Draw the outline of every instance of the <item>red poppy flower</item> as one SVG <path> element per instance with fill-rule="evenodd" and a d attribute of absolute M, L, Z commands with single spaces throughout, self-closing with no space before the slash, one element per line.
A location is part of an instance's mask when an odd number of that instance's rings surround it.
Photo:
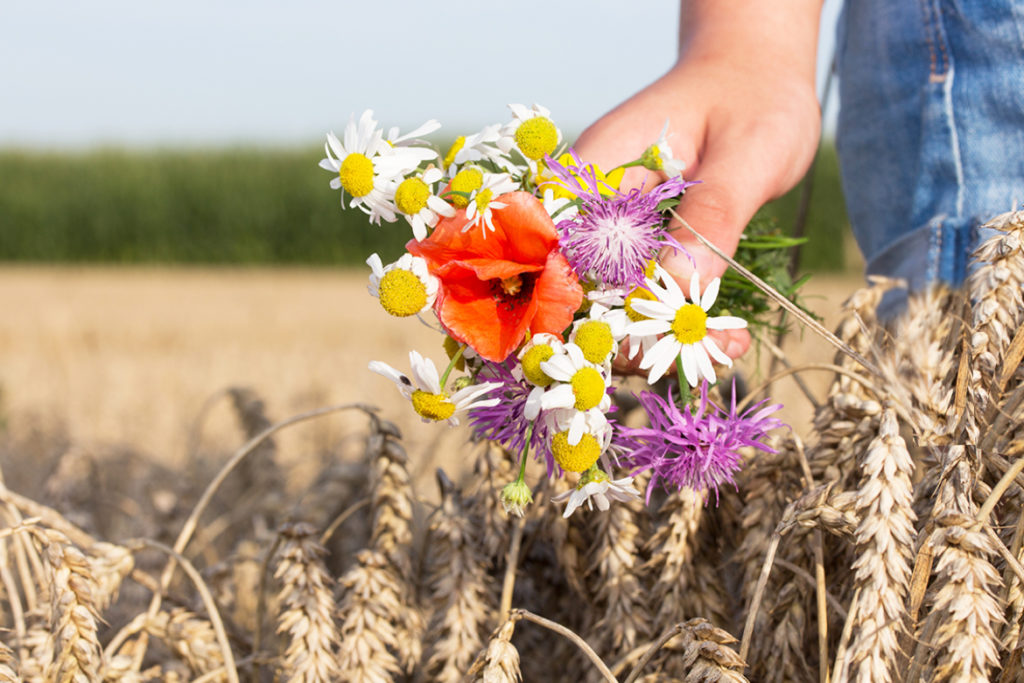
<path fill-rule="evenodd" d="M 497 198 L 507 207 L 493 211 L 494 231 L 484 234 L 480 225 L 463 232 L 467 221 L 463 210 L 439 222 L 428 238 L 407 243 L 408 251 L 425 259 L 431 273 L 439 278 L 440 285 L 434 311 L 454 339 L 467 344 L 485 359 L 500 362 L 519 346 L 527 334 L 546 332 L 558 335 L 569 325 L 582 300 L 582 289 L 574 272 L 559 249 L 558 234 L 553 222 L 539 201 L 528 192 L 512 192 Z"/>

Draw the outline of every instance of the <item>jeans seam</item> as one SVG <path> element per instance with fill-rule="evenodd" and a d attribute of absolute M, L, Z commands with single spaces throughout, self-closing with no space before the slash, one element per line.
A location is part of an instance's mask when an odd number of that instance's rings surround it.
<path fill-rule="evenodd" d="M 925 37 L 929 52 L 929 82 L 941 82 L 945 80 L 949 66 L 949 61 L 945 43 L 940 34 L 939 19 L 940 8 L 935 0 L 919 0 L 923 14 Z"/>

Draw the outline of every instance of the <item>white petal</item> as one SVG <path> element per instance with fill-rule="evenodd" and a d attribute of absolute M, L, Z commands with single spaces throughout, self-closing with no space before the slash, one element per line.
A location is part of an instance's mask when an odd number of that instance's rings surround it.
<path fill-rule="evenodd" d="M 637 312 L 649 317 L 664 320 L 668 320 L 674 318 L 677 309 L 673 309 L 665 303 L 658 301 L 653 301 L 635 298 L 630 305 Z"/>
<path fill-rule="evenodd" d="M 716 343 L 710 336 L 706 336 L 701 342 L 711 357 L 717 362 L 723 365 L 730 367 L 732 366 L 732 359 L 721 350 Z"/>
<path fill-rule="evenodd" d="M 699 380 L 697 364 L 693 345 L 685 344 L 680 347 L 680 356 L 685 376 L 687 381 L 691 387 L 697 386 Z"/>
<path fill-rule="evenodd" d="M 564 382 L 570 381 L 580 366 L 574 365 L 571 359 L 565 354 L 557 354 L 539 364 L 540 369 L 553 379 Z"/>
<path fill-rule="evenodd" d="M 567 441 L 570 446 L 574 446 L 578 445 L 586 429 L 586 422 L 584 414 L 578 411 L 573 415 L 569 428 Z"/>
<path fill-rule="evenodd" d="M 409 353 L 411 367 L 414 378 L 421 389 L 430 393 L 435 394 L 441 393 L 441 389 L 437 370 L 432 360 L 425 358 L 414 350 Z"/>
<path fill-rule="evenodd" d="M 698 272 L 694 271 L 691 275 L 690 282 L 690 301 L 695 304 L 701 302 L 700 293 L 700 285 Z"/>
<path fill-rule="evenodd" d="M 550 410 L 556 408 L 570 408 L 574 406 L 576 401 L 572 386 L 568 384 L 562 384 L 545 392 L 541 399 L 541 407 L 545 410 Z"/>
<path fill-rule="evenodd" d="M 671 329 L 671 325 L 667 321 L 661 320 L 644 320 L 635 322 L 627 326 L 625 330 L 626 334 L 632 337 L 639 336 L 651 336 L 667 332 Z"/>
<path fill-rule="evenodd" d="M 384 273 L 382 261 L 377 253 L 373 253 L 366 261 L 367 265 L 371 267 L 372 274 L 378 279 L 382 277 Z"/>
<path fill-rule="evenodd" d="M 747 328 L 747 322 L 741 318 L 733 316 L 718 316 L 714 317 L 709 317 L 706 322 L 707 329 L 719 330 L 742 329 Z"/>
<path fill-rule="evenodd" d="M 700 300 L 700 306 L 705 312 L 709 310 L 716 300 L 720 288 L 721 278 L 714 278 L 708 285 L 703 294 Z"/>
<path fill-rule="evenodd" d="M 533 420 L 537 418 L 542 408 L 542 398 L 546 390 L 541 387 L 534 387 L 530 393 L 525 404 L 524 411 L 524 416 L 529 420 Z"/>
<path fill-rule="evenodd" d="M 648 383 L 653 384 L 664 375 L 675 360 L 679 352 L 679 343 L 669 337 L 665 337 L 654 345 L 651 349 L 645 350 L 644 355 L 640 368 L 645 370 L 645 365 L 651 369 L 648 377 Z"/>
<path fill-rule="evenodd" d="M 707 352 L 702 345 L 692 344 L 690 347 L 697 362 L 697 366 L 700 373 L 710 384 L 714 384 L 717 379 L 713 366 Z"/>

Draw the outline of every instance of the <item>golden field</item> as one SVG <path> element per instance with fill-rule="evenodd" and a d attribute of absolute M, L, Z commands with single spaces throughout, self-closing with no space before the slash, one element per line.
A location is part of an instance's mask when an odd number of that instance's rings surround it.
<path fill-rule="evenodd" d="M 361 401 L 383 407 L 382 416 L 399 424 L 413 459 L 439 437 L 457 446 L 461 437 L 435 425 L 424 425 L 400 401 L 393 385 L 367 370 L 368 360 L 379 359 L 404 369 L 410 348 L 438 358 L 437 333 L 416 321 L 393 319 L 382 311 L 365 289 L 366 273 L 360 270 L 61 267 L 6 267 L 0 270 L 0 409 L 8 434 L 18 442 L 37 430 L 59 430 L 66 441 L 87 448 L 126 447 L 171 465 L 181 462 L 205 402 L 226 387 L 250 387 L 264 400 L 271 420 L 328 404 Z M 812 278 L 805 291 L 809 302 L 831 329 L 840 303 L 861 283 L 857 276 L 820 275 Z M 296 458 L 345 432 L 345 414 L 282 433 L 282 455 Z M 230 450 L 242 439 L 228 402 L 213 400 L 202 424 L 200 444 L 209 450 Z M 778 383 L 776 397 L 787 404 L 787 418 L 797 426 L 809 424 L 809 406 L 788 378 Z M 814 336 L 796 333 L 787 344 L 800 347 L 792 356 L 806 362 L 830 362 L 834 352 Z M 825 388 L 826 373 L 803 373 L 816 388 Z M 749 377 L 756 358 L 743 362 Z"/>

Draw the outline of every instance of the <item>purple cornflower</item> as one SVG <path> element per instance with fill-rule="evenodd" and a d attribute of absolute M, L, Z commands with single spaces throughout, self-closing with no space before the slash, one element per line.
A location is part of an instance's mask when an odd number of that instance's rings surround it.
<path fill-rule="evenodd" d="M 625 465 L 632 466 L 632 473 L 648 470 L 652 473 L 646 494 L 648 504 L 654 487 L 659 484 L 667 491 L 687 487 L 698 492 L 714 490 L 717 504 L 719 487 L 724 484 L 735 486 L 734 475 L 741 467 L 740 447 L 748 446 L 774 453 L 762 440 L 768 431 L 785 425 L 781 420 L 767 416 L 783 407 L 779 404 L 765 406 L 767 399 L 751 407 L 741 415 L 737 414 L 734 390 L 730 411 L 725 411 L 709 401 L 707 395 L 708 382 L 703 381 L 700 404 L 695 413 L 689 404 L 683 412 L 675 405 L 670 388 L 667 401 L 652 392 L 643 392 L 638 398 L 648 415 L 650 428 L 621 428 L 631 450 L 622 456 Z"/>
<path fill-rule="evenodd" d="M 573 150 L 569 151 L 575 163 L 563 165 L 547 156 L 544 163 L 555 177 L 580 199 L 580 211 L 574 218 L 561 221 L 557 226 L 561 233 L 560 244 L 566 257 L 578 275 L 593 278 L 606 286 L 632 288 L 644 285 L 646 264 L 667 244 L 677 249 L 684 249 L 665 229 L 664 218 L 657 208 L 660 202 L 683 193 L 693 183 L 675 176 L 647 193 L 638 188 L 625 193 L 614 189 L 607 182 L 598 179 L 593 165 L 585 166 Z"/>
<path fill-rule="evenodd" d="M 511 369 L 517 362 L 514 358 L 501 363 L 486 362 L 477 377 L 490 382 L 500 382 L 503 386 L 493 390 L 490 395 L 501 399 L 495 406 L 470 409 L 468 418 L 475 437 L 493 441 L 518 455 L 523 449 L 531 421 L 525 417 L 525 404 L 533 386 L 525 381 L 517 380 Z M 556 465 L 550 450 L 550 437 L 546 420 L 538 419 L 534 421 L 530 444 L 535 458 L 543 457 L 546 462 L 548 477 L 554 472 Z"/>

